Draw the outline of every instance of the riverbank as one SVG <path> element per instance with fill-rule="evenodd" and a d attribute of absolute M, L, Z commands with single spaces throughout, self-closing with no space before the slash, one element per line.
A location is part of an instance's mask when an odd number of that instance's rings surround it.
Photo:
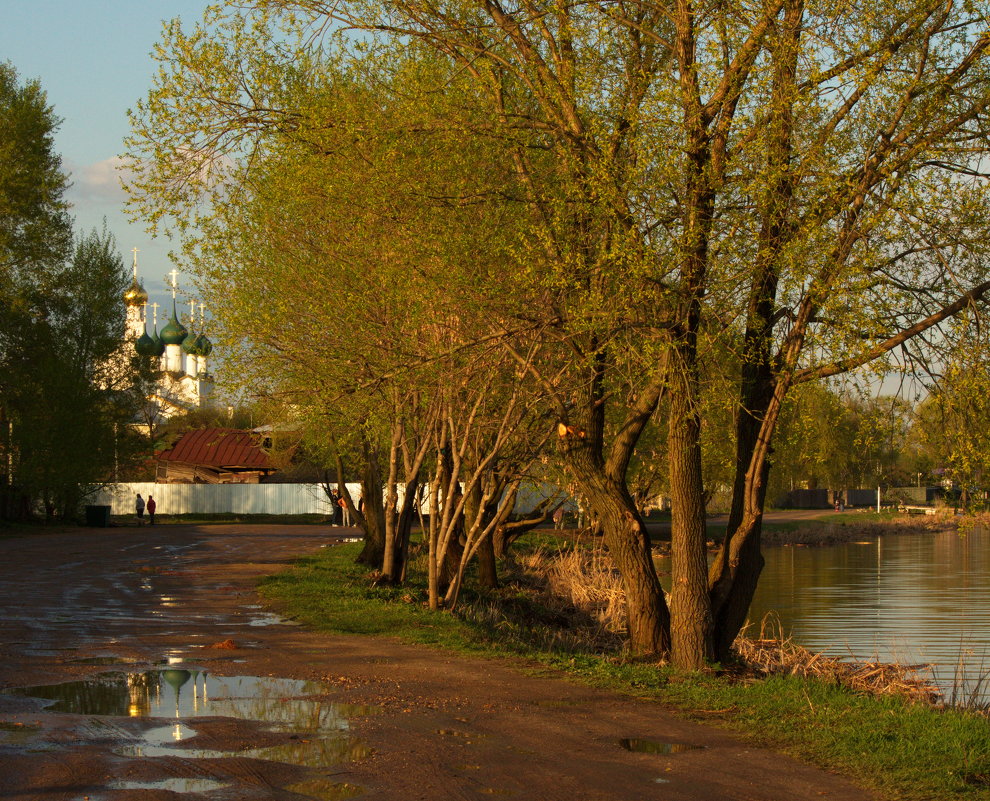
<path fill-rule="evenodd" d="M 761 538 L 764 545 L 773 546 L 819 546 L 866 540 L 885 534 L 922 534 L 956 530 L 963 525 L 974 525 L 977 518 L 954 516 L 950 512 L 933 516 L 901 514 L 894 512 L 853 511 L 827 514 L 817 518 L 804 519 L 788 522 L 775 517 L 775 513 L 768 513 Z"/>
<path fill-rule="evenodd" d="M 547 607 L 514 575 L 506 575 L 506 590 L 466 599 L 456 614 L 430 613 L 423 605 L 424 591 L 414 580 L 400 588 L 370 586 L 365 570 L 353 564 L 357 546 L 344 546 L 327 551 L 263 582 L 260 592 L 285 613 L 326 632 L 397 636 L 404 640 L 467 654 L 523 660 L 530 670 L 549 671 L 574 681 L 622 693 L 731 730 L 753 745 L 773 748 L 848 777 L 885 799 L 990 799 L 990 725 L 984 717 L 964 711 L 941 709 L 910 695 L 859 691 L 849 677 L 790 674 L 770 666 L 765 673 L 737 668 L 688 675 L 602 649 L 600 644 L 583 648 L 557 609 Z"/>

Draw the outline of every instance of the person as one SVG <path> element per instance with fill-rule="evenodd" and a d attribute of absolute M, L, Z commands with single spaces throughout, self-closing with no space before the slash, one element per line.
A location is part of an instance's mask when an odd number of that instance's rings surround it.
<path fill-rule="evenodd" d="M 149 495 L 146 504 L 146 508 L 148 513 L 150 526 L 155 524 L 156 502 L 153 497 L 154 496 Z"/>
<path fill-rule="evenodd" d="M 135 507 L 138 524 L 139 526 L 143 524 L 143 517 L 145 509 L 145 502 L 140 493 L 138 493 L 135 502 Z"/>
<path fill-rule="evenodd" d="M 563 530 L 563 520 L 564 516 L 563 507 L 558 507 L 553 514 L 554 530 Z"/>
<path fill-rule="evenodd" d="M 351 525 L 350 518 L 350 512 L 345 499 L 342 494 L 337 501 L 341 511 L 341 519 L 342 525 L 346 527 Z"/>
<path fill-rule="evenodd" d="M 336 490 L 332 490 L 329 498 L 331 506 L 331 526 L 339 526 L 341 523 L 341 510 L 339 504 L 340 500 Z"/>

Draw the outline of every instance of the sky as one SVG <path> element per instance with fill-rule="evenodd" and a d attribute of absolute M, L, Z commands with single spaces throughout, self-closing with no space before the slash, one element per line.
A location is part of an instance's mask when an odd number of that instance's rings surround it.
<path fill-rule="evenodd" d="M 89 231 L 106 221 L 129 268 L 133 260 L 132 248 L 138 248 L 139 275 L 153 302 L 170 303 L 171 294 L 165 284 L 165 276 L 174 267 L 168 259 L 169 241 L 163 238 L 153 240 L 140 222 L 129 222 L 124 212 L 124 196 L 114 168 L 123 150 L 123 140 L 129 129 L 127 110 L 148 93 L 156 66 L 149 54 L 160 37 L 163 20 L 179 17 L 190 24 L 201 18 L 209 0 L 0 0 L 0 61 L 12 62 L 22 83 L 30 78 L 39 80 L 56 115 L 64 120 L 56 135 L 56 149 L 73 184 L 67 196 L 79 231 Z M 181 271 L 178 276 L 180 292 L 184 286 Z"/>

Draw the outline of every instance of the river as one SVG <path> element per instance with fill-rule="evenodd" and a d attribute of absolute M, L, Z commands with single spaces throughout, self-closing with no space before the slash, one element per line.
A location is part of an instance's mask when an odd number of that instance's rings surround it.
<path fill-rule="evenodd" d="M 861 542 L 822 547 L 774 547 L 765 549 L 766 564 L 751 611 L 750 619 L 758 621 L 770 612 L 779 619 L 782 631 L 809 650 L 856 661 L 880 661 L 932 665 L 920 674 L 932 678 L 950 695 L 953 686 L 965 693 L 977 692 L 990 701 L 990 688 L 981 685 L 981 677 L 990 672 L 990 530 L 980 527 L 963 533 L 891 534 Z"/>

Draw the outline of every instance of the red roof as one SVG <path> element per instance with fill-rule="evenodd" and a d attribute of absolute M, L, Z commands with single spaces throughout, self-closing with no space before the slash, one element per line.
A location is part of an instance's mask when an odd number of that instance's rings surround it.
<path fill-rule="evenodd" d="M 179 462 L 223 468 L 246 468 L 271 469 L 268 455 L 260 448 L 257 436 L 248 431 L 224 428 L 206 428 L 189 432 L 183 435 L 172 448 L 159 453 L 159 459 L 163 461 Z"/>

